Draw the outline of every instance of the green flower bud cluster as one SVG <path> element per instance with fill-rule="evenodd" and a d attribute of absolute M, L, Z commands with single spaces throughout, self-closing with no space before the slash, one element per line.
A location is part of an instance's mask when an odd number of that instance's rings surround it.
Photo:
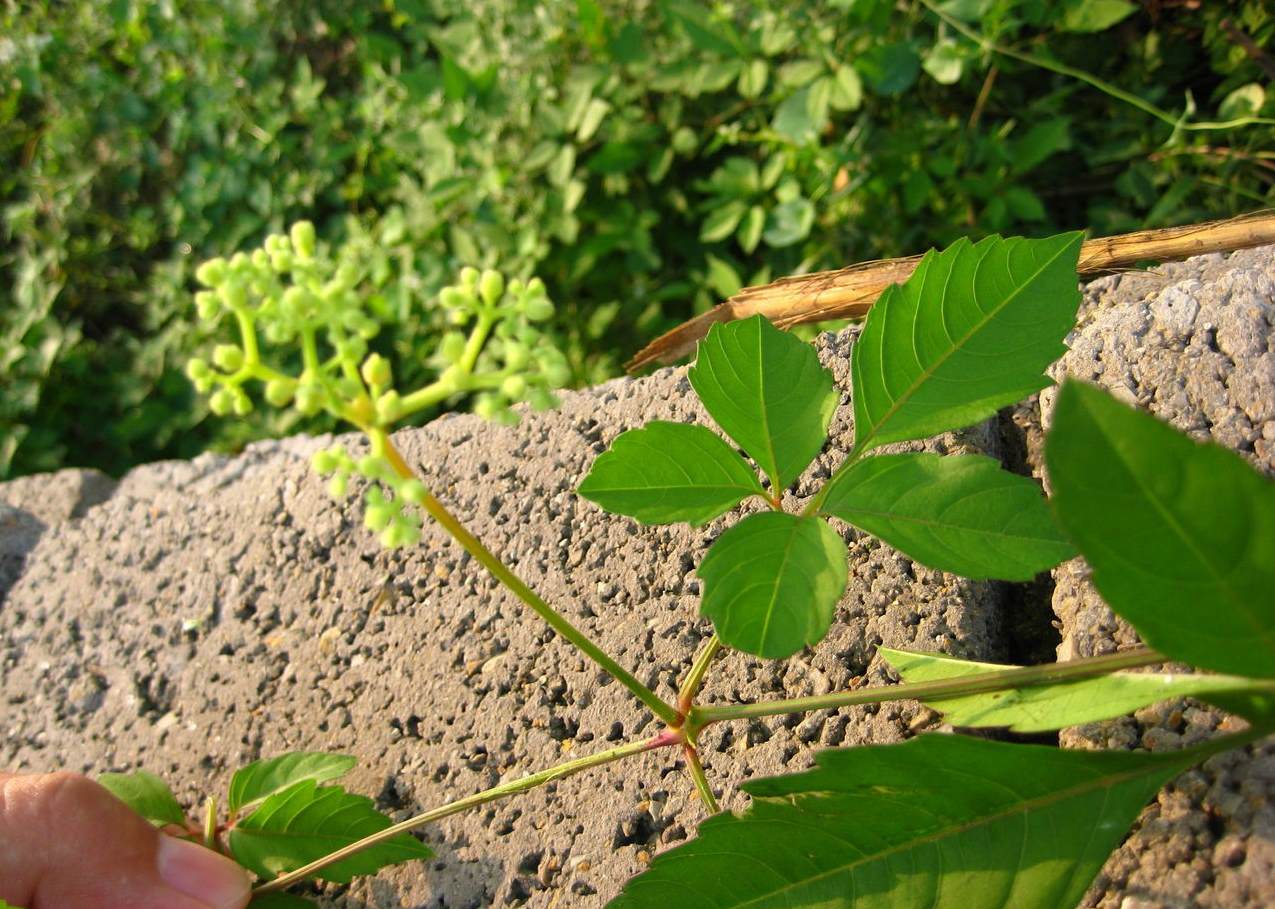
<path fill-rule="evenodd" d="M 345 498 L 351 475 L 359 475 L 373 481 L 364 494 L 364 524 L 378 535 L 382 544 L 388 548 L 414 544 L 420 540 L 422 521 L 419 513 L 406 506 L 420 506 L 428 492 L 418 479 L 401 477 L 384 456 L 374 453 L 355 459 L 341 445 L 316 452 L 312 459 L 312 466 L 320 475 L 329 477 L 328 490 L 335 499 Z"/>
<path fill-rule="evenodd" d="M 537 409 L 549 409 L 558 403 L 551 390 L 565 386 L 572 376 L 568 361 L 541 326 L 555 311 L 541 279 L 506 281 L 498 271 L 469 268 L 462 270 L 458 284 L 444 288 L 438 297 L 450 326 L 473 326 L 468 337 L 458 329 L 447 332 L 438 348 L 445 379 L 451 377 L 460 387 L 476 390 L 473 411 L 485 419 L 506 423 L 517 422 L 511 404 L 528 401 Z M 475 332 L 482 332 L 484 343 L 478 350 L 472 342 Z"/>
<path fill-rule="evenodd" d="M 373 454 L 356 460 L 339 448 L 319 453 L 314 467 L 329 478 L 329 490 L 341 497 L 355 473 L 373 481 L 366 499 L 366 521 L 388 547 L 417 541 L 422 521 L 411 507 L 425 500 L 426 492 L 417 480 L 404 480 L 384 457 L 388 430 L 402 418 L 464 395 L 472 395 L 474 412 L 489 420 L 515 422 L 512 404 L 525 401 L 540 409 L 557 405 L 552 389 L 566 385 L 572 375 L 566 358 L 543 327 L 555 310 L 540 279 L 508 281 L 499 271 L 464 268 L 456 285 L 442 289 L 435 317 L 444 331 L 433 363 L 440 369 L 436 381 L 405 394 L 395 389 L 391 362 L 368 346 L 380 329 L 361 263 L 368 257 L 340 252 L 336 256 L 318 246 L 313 224 L 300 221 L 287 234 L 269 235 L 259 249 L 205 262 L 195 272 L 203 288 L 194 297 L 201 318 L 214 323 L 230 315 L 240 335 L 239 344 L 218 343 L 209 360 L 193 359 L 186 372 L 217 415 L 247 414 L 254 406 L 244 387 L 253 380 L 263 383 L 265 401 L 309 416 L 325 411 L 366 431 L 373 444 Z M 270 345 L 299 348 L 302 368 L 293 376 L 262 360 L 258 332 Z"/>
<path fill-rule="evenodd" d="M 216 415 L 247 413 L 253 406 L 243 387 L 248 380 L 264 381 L 266 401 L 279 408 L 291 404 L 305 416 L 325 409 L 338 414 L 346 401 L 362 393 L 357 381 L 351 381 L 344 365 L 359 362 L 368 354 L 367 342 L 379 332 L 379 323 L 369 315 L 355 289 L 363 276 L 352 262 L 337 263 L 318 254 L 315 228 L 305 220 L 292 226 L 288 234 L 268 235 L 260 249 L 206 261 L 196 271 L 196 279 L 205 287 L 194 296 L 200 319 L 215 323 L 228 314 L 234 317 L 240 330 L 241 344 L 220 344 L 214 350 L 211 364 L 199 358 L 188 363 L 187 374 L 201 393 L 211 393 L 210 407 Z M 299 343 L 306 366 L 298 378 L 283 375 L 261 363 L 256 336 L 259 325 L 267 341 L 276 344 Z"/>

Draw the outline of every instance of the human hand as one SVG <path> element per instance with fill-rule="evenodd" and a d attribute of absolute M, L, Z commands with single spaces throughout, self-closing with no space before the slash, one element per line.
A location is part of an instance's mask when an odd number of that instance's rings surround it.
<path fill-rule="evenodd" d="M 195 843 L 166 836 L 98 784 L 78 774 L 61 772 L 35 775 L 0 774 L 0 899 L 25 909 L 244 909 L 251 895 L 247 874 L 233 861 Z"/>

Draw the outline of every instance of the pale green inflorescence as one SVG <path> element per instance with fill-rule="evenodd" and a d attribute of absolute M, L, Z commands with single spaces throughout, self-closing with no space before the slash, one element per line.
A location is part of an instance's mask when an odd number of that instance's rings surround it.
<path fill-rule="evenodd" d="M 424 500 L 427 491 L 418 480 L 401 478 L 385 455 L 389 432 L 400 420 L 453 399 L 471 396 L 474 413 L 502 424 L 518 421 L 511 405 L 524 401 L 541 410 L 557 405 L 553 390 L 568 383 L 571 373 L 566 358 L 540 326 L 555 312 L 540 279 L 508 281 L 496 270 L 462 269 L 459 282 L 440 291 L 436 307 L 441 340 L 430 362 L 439 369 L 435 382 L 406 393 L 394 388 L 391 361 L 369 347 L 382 328 L 359 289 L 365 274 L 357 261 L 335 259 L 317 241 L 313 225 L 302 220 L 286 234 L 270 235 L 258 250 L 206 261 L 195 274 L 204 288 L 194 296 L 200 318 L 214 324 L 230 314 L 239 329 L 239 344 L 221 343 L 214 348 L 210 363 L 197 357 L 189 362 L 186 373 L 217 415 L 246 414 L 254 407 L 245 387 L 253 381 L 264 383 L 263 398 L 274 407 L 292 407 L 305 417 L 325 411 L 362 429 L 371 441 L 371 453 L 355 459 L 341 446 L 319 452 L 312 463 L 318 472 L 331 476 L 328 487 L 335 498 L 345 496 L 350 476 L 358 474 L 373 482 L 365 494 L 365 522 L 390 548 L 419 540 L 421 519 L 414 507 Z M 263 359 L 258 333 L 273 347 L 299 350 L 300 370 L 296 376 Z"/>

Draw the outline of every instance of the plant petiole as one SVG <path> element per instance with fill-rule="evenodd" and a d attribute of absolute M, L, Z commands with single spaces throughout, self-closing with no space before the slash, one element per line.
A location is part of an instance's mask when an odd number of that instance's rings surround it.
<path fill-rule="evenodd" d="M 687 717 L 686 726 L 688 737 L 694 739 L 705 726 L 720 721 L 780 715 L 824 709 L 909 699 L 932 701 L 944 698 L 993 692 L 1093 677 L 1117 671 L 1166 662 L 1165 656 L 1147 648 L 1138 648 L 1120 653 L 1060 663 L 1023 667 L 931 682 L 893 685 L 810 697 L 715 707 L 693 707 Z"/>
<path fill-rule="evenodd" d="M 436 497 L 426 491 L 420 505 L 431 517 L 499 581 L 528 606 L 558 633 L 618 681 L 671 728 L 680 726 L 684 717 L 675 708 L 667 703 L 607 654 L 520 579 L 458 520 Z M 416 476 L 383 430 L 365 429 L 376 444 L 383 444 L 385 457 L 400 476 L 406 479 Z"/>
<path fill-rule="evenodd" d="M 689 714 L 694 704 L 694 700 L 702 684 L 704 678 L 713 660 L 721 648 L 722 644 L 718 635 L 714 633 L 696 657 L 679 691 L 678 702 L 679 714 L 683 717 Z"/>
<path fill-rule="evenodd" d="M 721 809 L 709 784 L 703 767 L 698 755 L 697 747 L 687 740 L 682 745 L 687 762 L 688 772 L 694 783 L 697 792 L 705 808 L 710 815 L 719 813 Z"/>
<path fill-rule="evenodd" d="M 424 825 L 490 802 L 527 791 L 549 782 L 565 778 L 580 771 L 683 742 L 682 735 L 671 735 L 667 731 L 648 739 L 634 742 L 578 759 L 502 784 L 433 809 L 391 826 L 299 868 L 281 875 L 255 888 L 253 894 L 260 894 L 280 890 L 367 848 Z"/>

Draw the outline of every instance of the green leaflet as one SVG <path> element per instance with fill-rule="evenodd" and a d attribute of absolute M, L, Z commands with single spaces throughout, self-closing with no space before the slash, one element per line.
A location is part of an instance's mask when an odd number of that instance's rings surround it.
<path fill-rule="evenodd" d="M 311 780 L 317 783 L 325 782 L 342 776 L 356 765 L 357 759 L 350 756 L 317 752 L 291 752 L 278 757 L 256 761 L 238 770 L 232 777 L 228 793 L 228 806 L 232 813 L 271 796 L 304 780 Z"/>
<path fill-rule="evenodd" d="M 941 712 L 952 725 L 971 727 L 1006 727 L 1019 732 L 1039 732 L 1121 716 L 1162 700 L 1195 695 L 1211 702 L 1213 693 L 1232 694 L 1270 689 L 1262 683 L 1232 676 L 1120 672 L 1105 676 L 953 698 L 927 699 L 924 703 Z M 939 654 L 906 652 L 883 647 L 878 651 L 908 684 L 983 674 L 1017 667 L 956 659 Z"/>
<path fill-rule="evenodd" d="M 839 401 L 831 374 L 820 364 L 813 347 L 777 329 L 760 315 L 732 323 L 714 325 L 699 346 L 697 359 L 687 376 L 708 412 L 729 437 L 745 450 L 770 478 L 776 495 L 794 482 L 826 442 L 828 425 Z"/>
<path fill-rule="evenodd" d="M 1046 459 L 1054 489 L 1053 505 L 1060 521 L 1093 569 L 1093 583 L 1109 605 L 1133 624 L 1147 643 L 1172 658 L 1216 671 L 1275 678 L 1275 486 L 1234 453 L 1215 444 L 1198 444 L 1151 416 L 1124 406 L 1099 389 L 1069 381 L 1060 393 L 1046 447 Z"/>
<path fill-rule="evenodd" d="M 170 824 L 185 826 L 187 822 L 185 813 L 164 781 L 155 775 L 143 770 L 130 773 L 112 773 L 102 774 L 97 781 L 114 795 L 143 817 L 159 826 Z"/>
<path fill-rule="evenodd" d="M 925 452 L 874 456 L 853 464 L 830 481 L 820 509 L 873 534 L 906 555 L 926 565 L 966 577 L 1026 580 L 1074 555 L 1076 551 L 1056 525 L 1035 481 L 1004 471 L 994 460 L 980 456 L 941 456 Z"/>
<path fill-rule="evenodd" d="M 1064 352 L 1063 339 L 1074 323 L 1079 297 L 1076 270 L 1081 234 L 1070 233 L 1043 240 L 991 237 L 973 245 L 963 238 L 942 252 L 928 252 L 906 284 L 889 288 L 871 310 L 852 357 L 857 455 L 888 442 L 916 439 L 967 426 L 1050 384 L 1043 371 Z"/>
<path fill-rule="evenodd" d="M 266 879 L 297 868 L 391 825 L 391 821 L 375 809 L 369 798 L 349 793 L 337 786 L 319 787 L 313 779 L 307 779 L 269 797 L 252 813 L 240 821 L 228 834 L 229 849 L 237 862 Z M 431 850 L 406 833 L 347 858 L 316 873 L 315 877 L 344 884 L 358 874 L 372 874 L 386 865 L 432 856 Z"/>
<path fill-rule="evenodd" d="M 1235 742 L 1212 743 L 1200 749 L 1164 754 L 1068 751 L 932 733 L 901 744 L 820 752 L 813 771 L 744 783 L 754 802 L 744 815 L 720 814 L 700 825 L 698 838 L 656 858 L 647 872 L 632 880 L 610 909 L 771 909 L 909 909 L 966 909 L 989 906 L 1042 909 L 1076 905 L 1091 880 L 1149 797 L 1179 771 Z"/>
<path fill-rule="evenodd" d="M 751 515 L 722 534 L 703 559 L 697 574 L 705 582 L 700 612 L 713 621 L 716 632 L 728 646 L 762 657 L 783 658 L 824 638 L 848 579 L 847 550 L 844 541 L 821 519 L 771 511 Z"/>
<path fill-rule="evenodd" d="M 701 426 L 655 421 L 640 429 L 630 430 L 617 437 L 609 450 L 597 458 L 577 492 L 612 513 L 626 514 L 646 524 L 665 524 L 682 520 L 698 526 L 734 507 L 751 494 L 765 495 L 754 470 L 715 433 Z"/>

